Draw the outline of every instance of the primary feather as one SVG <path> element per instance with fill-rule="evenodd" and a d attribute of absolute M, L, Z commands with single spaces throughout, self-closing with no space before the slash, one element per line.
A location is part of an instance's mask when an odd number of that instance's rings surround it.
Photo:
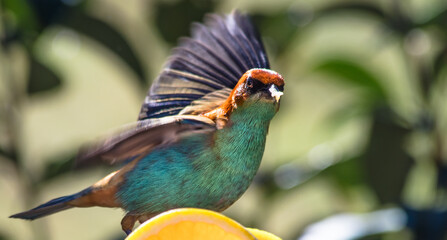
<path fill-rule="evenodd" d="M 247 71 L 254 68 L 269 68 L 269 63 L 259 35 L 248 17 L 236 11 L 223 18 L 216 15 L 208 15 L 205 20 L 205 24 L 193 24 L 192 37 L 181 39 L 180 46 L 175 49 L 163 70 L 150 89 L 139 114 L 139 120 L 154 118 L 179 114 L 186 107 L 191 108 L 191 103 L 221 90 L 227 91 L 227 95 L 223 95 L 211 100 L 218 102 L 226 100 L 230 92 L 236 85 L 242 75 Z M 201 111 L 213 110 L 209 108 Z"/>

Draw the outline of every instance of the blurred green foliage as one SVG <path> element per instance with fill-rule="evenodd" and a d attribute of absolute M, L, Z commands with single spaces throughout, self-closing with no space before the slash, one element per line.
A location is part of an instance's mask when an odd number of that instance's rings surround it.
<path fill-rule="evenodd" d="M 447 3 L 441 0 L 345 1 L 328 0 L 316 1 L 247 1 L 163 0 L 149 1 L 56 0 L 3 0 L 1 4 L 0 101 L 0 188 L 4 196 L 0 202 L 0 212 L 5 216 L 21 211 L 51 198 L 77 191 L 109 172 L 107 168 L 78 169 L 71 166 L 79 146 L 124 123 L 134 121 L 151 80 L 155 78 L 178 38 L 188 34 L 192 22 L 201 21 L 208 12 L 227 13 L 236 8 L 251 14 L 263 37 L 274 69 L 286 77 L 286 88 L 281 110 L 272 123 L 263 164 L 254 183 L 247 193 L 225 213 L 247 226 L 265 229 L 287 239 L 317 239 L 323 233 L 329 233 L 323 239 L 446 239 L 447 219 L 446 203 L 447 171 L 447 109 L 444 105 L 447 92 L 446 70 L 447 56 Z M 0 219 L 0 239 L 122 239 L 119 226 L 120 212 L 107 209 L 86 209 L 69 211 L 30 223 L 11 219 Z M 332 231 L 335 221 L 337 234 Z"/>

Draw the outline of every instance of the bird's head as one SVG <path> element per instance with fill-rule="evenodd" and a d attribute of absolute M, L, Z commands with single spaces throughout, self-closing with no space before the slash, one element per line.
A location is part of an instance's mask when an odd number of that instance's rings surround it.
<path fill-rule="evenodd" d="M 247 71 L 240 79 L 225 102 L 218 108 L 204 114 L 203 115 L 215 121 L 223 120 L 222 124 L 218 123 L 218 126 L 227 124 L 225 123 L 235 111 L 245 109 L 250 109 L 256 112 L 261 113 L 267 111 L 271 118 L 278 111 L 280 99 L 283 94 L 284 86 L 284 80 L 282 76 L 274 71 L 267 69 L 255 68 Z"/>
<path fill-rule="evenodd" d="M 243 105 L 244 103 L 249 102 L 261 101 L 262 102 L 269 102 L 273 104 L 279 109 L 279 104 L 280 98 L 283 94 L 284 86 L 284 80 L 282 76 L 276 72 L 271 70 L 265 69 L 251 69 L 246 72 L 240 79 L 236 86 L 233 90 L 228 100 L 231 102 L 233 108 L 237 108 Z"/>

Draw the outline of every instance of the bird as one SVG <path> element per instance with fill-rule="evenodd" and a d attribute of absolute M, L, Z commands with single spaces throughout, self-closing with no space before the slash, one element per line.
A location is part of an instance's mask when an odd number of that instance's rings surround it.
<path fill-rule="evenodd" d="M 92 185 L 79 192 L 51 200 L 30 210 L 12 215 L 11 218 L 32 220 L 75 207 L 99 207 L 122 208 L 126 213 L 121 222 L 121 228 L 127 234 L 131 233 L 137 221 L 141 223 L 167 210 L 185 207 L 201 208 L 221 212 L 238 200 L 250 185 L 260 165 L 264 150 L 270 122 L 279 109 L 281 97 L 284 91 L 284 78 L 278 73 L 270 69 L 269 61 L 259 33 L 248 15 L 236 10 L 227 15 L 209 14 L 205 15 L 204 22 L 192 24 L 190 37 L 180 38 L 178 46 L 174 48 L 163 69 L 151 86 L 145 98 L 137 121 L 125 126 L 118 132 L 90 145 L 81 147 L 76 160 L 78 164 L 88 164 L 100 162 L 116 165 L 118 169 Z"/>

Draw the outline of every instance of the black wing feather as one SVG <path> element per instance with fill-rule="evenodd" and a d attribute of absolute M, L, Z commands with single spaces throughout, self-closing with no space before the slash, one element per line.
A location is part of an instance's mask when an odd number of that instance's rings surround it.
<path fill-rule="evenodd" d="M 178 52 L 178 54 L 182 54 L 187 57 L 196 59 L 196 65 L 204 65 L 205 69 L 208 69 L 212 71 L 210 72 L 213 76 L 213 80 L 214 80 L 223 84 L 231 84 L 231 81 L 228 80 L 231 79 L 235 76 L 233 76 L 220 66 L 215 63 L 209 61 L 204 57 L 200 56 L 200 54 L 196 53 L 192 50 L 184 48 L 178 48 L 176 52 Z"/>
<path fill-rule="evenodd" d="M 201 42 L 197 41 L 193 41 L 190 39 L 186 39 L 183 41 L 187 42 L 187 40 L 190 47 L 191 45 L 191 50 L 195 52 L 199 55 L 207 55 L 215 59 L 214 65 L 215 64 L 221 66 L 227 74 L 227 78 L 221 80 L 230 84 L 231 84 L 232 80 L 239 77 L 240 72 L 237 67 L 231 64 L 227 61 L 221 56 L 217 55 L 215 49 L 214 51 L 210 49 L 209 49 L 208 45 L 204 44 Z"/>
<path fill-rule="evenodd" d="M 139 155 L 146 154 L 161 145 L 165 146 L 176 141 L 186 134 L 192 134 L 207 131 L 211 131 L 215 130 L 214 122 L 207 118 L 198 116 L 188 115 L 172 116 L 161 118 L 143 120 L 130 125 L 126 126 L 117 134 L 111 136 L 102 141 L 98 142 L 94 145 L 87 146 L 81 149 L 77 157 L 77 162 L 78 166 L 92 164 L 99 160 L 103 160 L 112 164 L 133 159 Z"/>
<path fill-rule="evenodd" d="M 259 35 L 248 17 L 236 11 L 231 14 L 223 17 L 216 15 L 208 15 L 205 19 L 205 24 L 194 24 L 191 38 L 182 39 L 179 47 L 175 49 L 165 68 L 152 86 L 140 112 L 139 120 L 176 115 L 193 102 L 202 98 L 208 94 L 227 88 L 233 89 L 242 75 L 247 71 L 253 68 L 269 68 L 268 60 Z M 215 100 L 220 101 L 226 97 Z"/>
<path fill-rule="evenodd" d="M 220 39 L 216 37 L 217 41 L 224 47 L 227 52 L 231 53 L 231 57 L 244 69 L 248 69 L 250 65 L 254 65 L 243 46 L 239 44 L 239 35 L 237 38 L 229 39 Z M 231 19 L 227 19 L 227 22 L 215 15 L 211 16 L 214 21 L 214 25 L 215 26 L 211 25 L 212 32 L 214 36 L 218 36 L 223 33 L 225 37 L 226 36 L 233 36 L 236 34 L 232 34 L 228 28 L 229 27 L 235 28 L 238 25 L 234 25 L 234 21 Z"/>

